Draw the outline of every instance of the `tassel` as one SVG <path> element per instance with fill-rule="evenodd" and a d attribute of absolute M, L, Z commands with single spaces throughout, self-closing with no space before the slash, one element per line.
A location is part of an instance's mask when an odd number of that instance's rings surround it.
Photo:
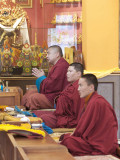
<path fill-rule="evenodd" d="M 46 126 L 44 122 L 41 123 L 43 128 L 48 134 L 52 134 L 53 132 L 53 131 L 50 127 Z"/>
<path fill-rule="evenodd" d="M 21 109 L 19 109 L 16 105 L 15 107 L 15 111 L 16 111 L 21 114 L 23 114 L 27 116 L 33 116 L 30 112 L 26 111 L 21 111 Z"/>

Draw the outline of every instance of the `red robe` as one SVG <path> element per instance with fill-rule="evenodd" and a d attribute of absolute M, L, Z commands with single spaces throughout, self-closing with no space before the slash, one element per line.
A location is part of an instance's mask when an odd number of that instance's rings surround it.
<path fill-rule="evenodd" d="M 49 101 L 53 104 L 54 104 L 54 98 L 60 94 L 60 93 L 65 87 L 68 83 L 66 74 L 67 72 L 67 70 L 69 66 L 68 62 L 63 58 L 60 58 L 57 63 L 53 66 L 48 75 L 46 79 L 43 80 L 40 86 L 40 93 L 45 95 Z"/>
<path fill-rule="evenodd" d="M 68 83 L 66 74 L 68 69 L 69 65 L 65 59 L 64 58 L 60 58 L 54 66 L 53 66 L 48 75 L 41 83 L 40 88 L 40 93 L 36 92 L 36 93 L 29 91 L 24 95 L 22 100 L 20 104 L 32 110 L 35 109 L 49 108 L 53 108 L 54 104 L 54 98 L 60 94 L 60 93 L 65 87 Z"/>
<path fill-rule="evenodd" d="M 76 156 L 87 155 L 96 155 L 105 154 L 103 155 L 110 154 L 114 154 L 116 153 L 116 149 L 118 146 L 117 139 L 117 135 L 118 125 L 116 116 L 114 111 L 111 105 L 101 96 L 96 93 L 98 92 L 95 92 L 91 97 L 88 102 L 86 110 L 85 110 L 81 116 L 75 131 L 72 135 L 64 135 L 63 139 L 61 143 L 62 144 L 66 146 L 71 154 Z"/>
<path fill-rule="evenodd" d="M 55 112 L 51 112 L 45 113 L 42 111 L 34 111 L 34 112 L 37 116 L 42 118 L 46 125 L 52 128 L 73 128 L 77 126 L 78 121 L 78 117 L 81 107 L 82 109 L 83 104 L 83 100 L 81 100 L 78 91 L 78 81 L 77 81 L 72 84 L 68 84 L 65 89 L 61 92 L 57 101 L 56 110 Z"/>
<path fill-rule="evenodd" d="M 55 114 L 57 118 L 57 127 L 64 128 L 72 128 L 76 127 L 78 120 L 78 114 L 80 110 L 82 107 L 83 103 L 78 92 L 78 80 L 72 84 L 69 84 L 61 93 L 57 101 L 56 109 Z"/>

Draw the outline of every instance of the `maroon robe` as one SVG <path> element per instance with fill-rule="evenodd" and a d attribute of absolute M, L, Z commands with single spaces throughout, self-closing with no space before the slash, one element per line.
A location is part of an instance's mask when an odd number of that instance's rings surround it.
<path fill-rule="evenodd" d="M 65 91 L 62 91 L 57 101 L 56 109 L 55 114 L 57 118 L 57 127 L 64 128 L 72 128 L 76 127 L 78 120 L 78 114 L 80 110 L 81 109 L 83 104 L 81 99 L 80 98 L 78 91 L 78 80 L 72 84 L 70 84 L 63 90 Z"/>
<path fill-rule="evenodd" d="M 110 154 L 114 154 L 116 153 L 116 149 L 118 146 L 117 139 L 117 135 L 118 125 L 115 113 L 111 105 L 101 96 L 96 93 L 98 92 L 95 92 L 91 97 L 88 102 L 86 110 L 82 114 L 75 131 L 72 135 L 64 135 L 63 139 L 61 143 L 62 144 L 66 146 L 71 154 L 76 156 L 87 155 L 91 155 Z"/>
<path fill-rule="evenodd" d="M 48 75 L 46 79 L 44 79 L 40 86 L 40 93 L 44 94 L 51 103 L 54 104 L 54 101 L 55 97 L 59 95 L 62 90 L 63 92 L 63 90 L 68 83 L 66 73 L 67 75 L 67 70 L 69 66 L 68 62 L 63 58 L 60 58 L 57 63 L 53 66 Z"/>
<path fill-rule="evenodd" d="M 21 104 L 22 105 L 32 110 L 34 109 L 49 108 L 53 108 L 54 104 L 54 98 L 60 94 L 60 93 L 65 87 L 68 84 L 67 79 L 67 75 L 66 77 L 67 70 L 69 66 L 69 65 L 65 59 L 64 58 L 60 58 L 54 66 L 53 66 L 48 75 L 41 83 L 40 88 L 40 93 L 36 92 L 37 93 L 32 93 L 28 91 L 23 97 Z M 45 97 L 47 98 L 48 102 L 45 99 Z M 42 95 L 43 95 L 45 96 L 41 96 Z"/>
<path fill-rule="evenodd" d="M 57 101 L 56 110 L 55 112 L 50 112 L 46 113 L 42 111 L 34 111 L 34 112 L 37 116 L 42 118 L 46 125 L 52 128 L 73 128 L 77 126 L 78 121 L 78 117 L 81 107 L 82 109 L 83 104 L 83 100 L 81 100 L 78 91 L 78 79 L 77 81 L 71 84 L 68 84 L 65 89 L 61 92 Z"/>

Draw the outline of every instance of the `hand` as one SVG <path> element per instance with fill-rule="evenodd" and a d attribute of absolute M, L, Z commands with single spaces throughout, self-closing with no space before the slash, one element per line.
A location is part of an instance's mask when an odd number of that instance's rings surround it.
<path fill-rule="evenodd" d="M 41 70 L 36 69 L 38 68 L 33 68 L 32 71 L 32 75 L 33 75 L 38 78 L 46 74 L 44 72 L 41 68 Z"/>
<path fill-rule="evenodd" d="M 59 141 L 62 141 L 63 139 L 65 134 L 62 134 L 59 139 Z"/>

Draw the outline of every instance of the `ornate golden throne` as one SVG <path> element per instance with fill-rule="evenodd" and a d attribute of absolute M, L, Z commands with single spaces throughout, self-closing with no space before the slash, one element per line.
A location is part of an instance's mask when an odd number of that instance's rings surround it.
<path fill-rule="evenodd" d="M 23 45 L 26 41 L 30 44 L 29 35 L 29 31 L 30 25 L 29 20 L 27 16 L 27 13 L 18 5 L 17 5 L 9 0 L 4 0 L 0 1 L 0 53 L 1 65 L 2 63 L 1 71 L 3 72 L 4 76 L 5 74 L 10 75 L 8 72 L 10 71 L 9 67 L 13 67 L 16 66 L 16 61 L 18 58 L 21 52 Z"/>

